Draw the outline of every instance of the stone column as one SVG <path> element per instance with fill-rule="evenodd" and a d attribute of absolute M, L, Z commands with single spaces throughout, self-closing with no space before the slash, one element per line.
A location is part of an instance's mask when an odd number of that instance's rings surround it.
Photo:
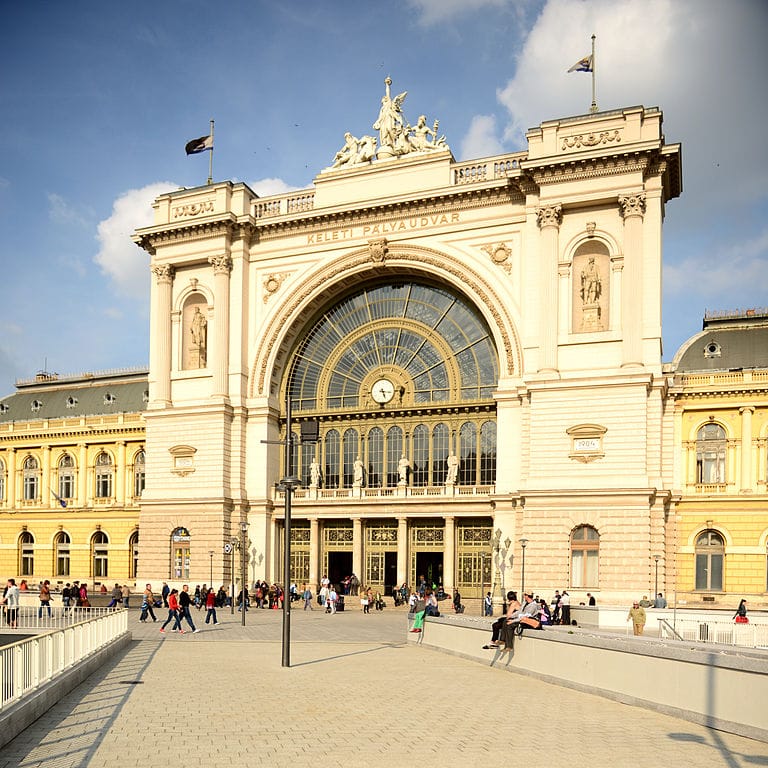
<path fill-rule="evenodd" d="M 620 195 L 618 199 L 621 214 L 624 221 L 624 260 L 621 321 L 622 329 L 622 366 L 643 366 L 642 330 L 643 326 L 643 219 L 646 206 L 645 193 L 630 195 Z"/>
<path fill-rule="evenodd" d="M 452 594 L 455 584 L 455 564 L 456 560 L 455 541 L 455 517 L 445 517 L 443 568 L 443 587 L 448 594 Z"/>
<path fill-rule="evenodd" d="M 170 264 L 152 266 L 152 271 L 156 279 L 155 293 L 156 298 L 153 304 L 154 313 L 152 319 L 150 341 L 150 402 L 155 402 L 163 406 L 170 406 L 171 338 L 171 324 L 172 290 L 174 271 Z"/>
<path fill-rule="evenodd" d="M 7 459 L 7 506 L 9 509 L 16 506 L 16 448 L 9 448 L 6 455 Z"/>
<path fill-rule="evenodd" d="M 352 517 L 353 527 L 353 550 L 352 571 L 362 582 L 363 562 L 363 540 L 362 521 L 360 517 Z"/>
<path fill-rule="evenodd" d="M 125 441 L 117 441 L 117 459 L 115 471 L 115 503 L 118 505 L 124 505 L 126 501 L 126 445 Z"/>
<path fill-rule="evenodd" d="M 309 580 L 315 592 L 318 587 L 320 579 L 319 570 L 319 553 L 320 549 L 319 534 L 319 522 L 317 518 L 310 518 L 310 550 L 309 573 Z"/>
<path fill-rule="evenodd" d="M 408 582 L 408 521 L 407 517 L 397 517 L 398 524 L 397 545 L 397 580 L 398 586 Z"/>
<path fill-rule="evenodd" d="M 208 361 L 213 373 L 213 396 L 228 397 L 229 337 L 230 276 L 232 261 L 228 255 L 209 257 L 209 263 L 213 266 L 214 276 L 214 318 L 213 350 L 208 350 Z"/>
<path fill-rule="evenodd" d="M 738 409 L 741 415 L 741 493 L 750 493 L 754 487 L 751 474 L 752 444 L 752 415 L 754 412 L 754 407 L 749 406 Z"/>
<path fill-rule="evenodd" d="M 50 507 L 59 504 L 55 500 L 51 491 L 51 449 L 49 445 L 42 445 L 41 490 L 41 505 Z"/>
<path fill-rule="evenodd" d="M 558 299 L 558 251 L 559 228 L 562 221 L 562 207 L 559 203 L 537 208 L 537 223 L 541 231 L 539 290 L 540 295 L 539 312 L 539 344 L 540 350 L 539 371 L 557 371 Z"/>
<path fill-rule="evenodd" d="M 77 445 L 79 454 L 78 461 L 79 466 L 78 483 L 76 505 L 83 507 L 87 506 L 88 496 L 88 476 L 87 453 L 87 443 L 81 443 Z"/>

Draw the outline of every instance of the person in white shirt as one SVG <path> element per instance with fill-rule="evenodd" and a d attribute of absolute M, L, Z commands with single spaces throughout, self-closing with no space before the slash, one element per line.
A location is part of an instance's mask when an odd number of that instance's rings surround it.
<path fill-rule="evenodd" d="M 15 579 L 11 578 L 7 582 L 7 588 L 2 603 L 6 605 L 6 616 L 9 628 L 17 628 L 19 601 L 19 588 L 16 584 Z"/>

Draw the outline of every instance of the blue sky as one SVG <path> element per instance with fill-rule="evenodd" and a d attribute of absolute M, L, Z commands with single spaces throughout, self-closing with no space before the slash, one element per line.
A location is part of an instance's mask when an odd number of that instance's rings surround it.
<path fill-rule="evenodd" d="M 438 119 L 457 160 L 525 149 L 524 130 L 546 120 L 587 112 L 591 98 L 589 75 L 565 71 L 589 51 L 591 33 L 597 34 L 597 100 L 601 110 L 641 104 L 664 109 L 666 141 L 683 143 L 684 195 L 667 206 L 664 245 L 664 360 L 671 360 L 678 346 L 700 329 L 704 310 L 768 307 L 768 102 L 766 98 L 768 3 L 758 0 L 404 0 L 369 4 L 336 0 L 243 0 L 110 3 L 97 0 L 42 1 L 5 4 L 0 32 L 0 259 L 3 289 L 0 310 L 0 396 L 13 392 L 16 378 L 29 378 L 42 369 L 63 374 L 148 365 L 148 257 L 129 240 L 134 228 L 151 223 L 150 201 L 163 190 L 206 183 L 208 155 L 184 156 L 184 143 L 208 132 L 209 120 L 215 118 L 214 178 L 247 182 L 261 195 L 308 186 L 341 146 L 346 129 L 357 135 L 370 132 L 387 74 L 396 92 L 408 90 L 404 113 Z"/>

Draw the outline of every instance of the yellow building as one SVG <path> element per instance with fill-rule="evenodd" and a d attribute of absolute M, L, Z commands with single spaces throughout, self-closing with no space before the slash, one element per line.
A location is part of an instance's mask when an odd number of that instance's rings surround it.
<path fill-rule="evenodd" d="M 27 580 L 32 587 L 45 578 L 59 587 L 75 579 L 95 587 L 134 582 L 138 552 L 138 504 L 145 482 L 145 428 L 143 414 L 148 396 L 147 371 L 139 370 L 66 377 L 43 373 L 30 380 L 18 382 L 16 392 L 0 401 L 0 574 Z"/>
<path fill-rule="evenodd" d="M 768 309 L 707 314 L 703 330 L 681 347 L 672 365 L 674 375 L 667 402 L 674 415 L 675 485 L 679 498 L 676 507 L 676 586 L 678 603 L 736 606 L 743 596 L 752 606 L 765 603 L 768 586 L 768 490 L 766 482 L 768 431 Z"/>

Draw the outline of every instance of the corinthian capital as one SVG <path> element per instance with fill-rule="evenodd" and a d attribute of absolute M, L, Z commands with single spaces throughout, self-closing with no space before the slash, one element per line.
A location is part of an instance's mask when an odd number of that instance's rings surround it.
<path fill-rule="evenodd" d="M 562 222 L 562 204 L 554 204 L 537 209 L 537 223 L 540 228 L 553 226 L 554 227 L 559 227 Z"/>
<path fill-rule="evenodd" d="M 225 255 L 221 256 L 213 256 L 208 259 L 209 263 L 213 266 L 214 274 L 229 273 L 232 267 L 232 259 L 228 256 Z"/>
<path fill-rule="evenodd" d="M 643 216 L 646 208 L 646 201 L 644 192 L 638 194 L 619 196 L 618 200 L 622 217 L 625 218 L 632 216 Z"/>
<path fill-rule="evenodd" d="M 151 270 L 155 276 L 158 284 L 165 283 L 169 284 L 172 282 L 174 274 L 174 268 L 170 265 L 165 264 L 161 265 L 152 265 Z"/>

